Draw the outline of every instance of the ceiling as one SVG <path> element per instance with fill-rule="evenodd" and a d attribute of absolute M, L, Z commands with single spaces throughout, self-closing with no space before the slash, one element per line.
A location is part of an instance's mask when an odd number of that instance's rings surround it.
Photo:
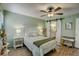
<path fill-rule="evenodd" d="M 46 17 L 40 17 L 43 13 L 40 12 L 40 10 L 46 10 L 47 7 L 51 6 L 55 7 L 55 8 L 59 6 L 63 8 L 60 12 L 63 12 L 65 14 L 63 15 L 68 15 L 72 14 L 77 13 L 79 12 L 78 9 L 79 11 L 79 4 L 77 3 L 3 3 L 1 4 L 3 8 L 3 9 L 16 13 L 20 14 L 34 17 L 42 19 L 46 19 Z"/>

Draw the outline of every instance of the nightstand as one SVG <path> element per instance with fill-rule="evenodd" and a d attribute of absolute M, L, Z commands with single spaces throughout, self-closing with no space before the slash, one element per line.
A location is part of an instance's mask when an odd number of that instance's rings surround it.
<path fill-rule="evenodd" d="M 19 38 L 17 37 L 15 38 L 14 39 L 14 48 L 21 47 L 23 46 L 23 42 L 24 38 L 20 37 Z"/>

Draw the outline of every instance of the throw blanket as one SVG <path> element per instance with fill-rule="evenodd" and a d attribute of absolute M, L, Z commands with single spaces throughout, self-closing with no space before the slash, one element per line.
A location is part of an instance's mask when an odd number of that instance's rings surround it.
<path fill-rule="evenodd" d="M 33 42 L 33 44 L 34 44 L 38 47 L 39 47 L 43 44 L 56 38 L 48 38 L 50 39 L 45 39 Z"/>

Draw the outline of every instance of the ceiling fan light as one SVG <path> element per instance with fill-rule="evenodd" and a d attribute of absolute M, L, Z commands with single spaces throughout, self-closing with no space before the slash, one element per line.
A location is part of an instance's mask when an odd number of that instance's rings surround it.
<path fill-rule="evenodd" d="M 55 15 L 51 14 L 48 14 L 48 17 L 53 17 Z"/>

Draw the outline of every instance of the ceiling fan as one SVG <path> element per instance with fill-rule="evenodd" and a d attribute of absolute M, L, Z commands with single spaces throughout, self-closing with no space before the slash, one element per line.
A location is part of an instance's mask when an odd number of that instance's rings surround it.
<path fill-rule="evenodd" d="M 46 9 L 48 10 L 40 10 L 40 12 L 46 13 L 43 15 L 41 15 L 41 17 L 46 16 L 51 17 L 55 15 L 63 15 L 63 13 L 58 13 L 56 12 L 62 9 L 63 8 L 59 7 L 55 8 L 51 6 Z"/>

